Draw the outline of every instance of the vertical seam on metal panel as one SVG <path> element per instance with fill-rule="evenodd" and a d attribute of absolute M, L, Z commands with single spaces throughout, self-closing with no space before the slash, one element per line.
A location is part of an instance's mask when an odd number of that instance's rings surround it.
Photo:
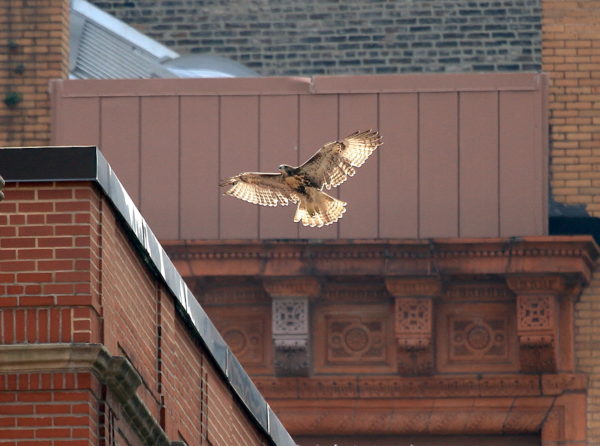
<path fill-rule="evenodd" d="M 262 98 L 261 94 L 256 96 L 257 100 L 257 167 L 258 167 L 257 171 L 261 171 L 261 164 L 260 166 L 261 156 L 261 108 Z M 261 211 L 260 206 L 257 206 L 257 238 L 261 240 Z"/>
<path fill-rule="evenodd" d="M 497 141 L 496 145 L 497 153 L 497 228 L 498 236 L 502 236 L 501 217 L 501 126 L 501 122 L 500 91 L 496 91 L 497 105 Z"/>
<path fill-rule="evenodd" d="M 543 195 L 543 204 L 542 211 L 543 225 L 542 230 L 544 235 L 549 235 L 549 198 L 551 195 L 550 184 L 551 176 L 549 163 L 550 161 L 549 131 L 548 86 L 548 80 L 542 73 L 537 76 L 542 76 L 539 94 L 540 105 L 542 112 L 540 118 L 540 131 L 542 136 L 541 143 L 541 152 L 542 160 L 544 164 L 543 169 L 544 175 L 542 195 Z"/>
<path fill-rule="evenodd" d="M 220 179 L 222 174 L 221 169 L 221 153 L 222 149 L 221 132 L 222 110 L 222 98 L 220 94 L 217 97 L 217 165 L 218 175 Z M 221 188 L 217 187 L 217 239 L 221 239 L 221 194 L 220 189 Z"/>
<path fill-rule="evenodd" d="M 297 135 L 296 136 L 296 160 L 297 158 L 296 165 L 299 166 L 300 164 L 300 140 L 301 124 L 300 101 L 300 94 L 296 94 L 296 111 L 297 115 L 296 126 Z M 300 228 L 298 224 L 295 224 L 296 232 L 296 238 L 299 239 L 300 237 Z"/>
<path fill-rule="evenodd" d="M 102 152 L 102 128 L 103 130 L 102 121 L 102 110 L 104 97 L 100 97 L 99 99 L 98 97 L 98 147 Z"/>
<path fill-rule="evenodd" d="M 461 229 L 461 192 L 460 188 L 461 180 L 461 148 L 460 127 L 461 121 L 460 117 L 461 105 L 461 96 L 462 96 L 460 92 L 456 92 L 456 120 L 457 118 L 456 126 L 457 136 L 456 134 L 457 152 L 457 181 L 456 185 L 457 189 L 457 236 L 462 238 Z"/>
<path fill-rule="evenodd" d="M 380 227 L 381 209 L 380 196 L 381 192 L 380 181 L 381 170 L 380 163 L 380 154 L 378 149 L 376 154 L 377 164 L 377 170 L 376 193 L 376 201 L 377 211 L 376 216 L 377 220 L 376 231 L 376 237 L 380 239 Z M 376 93 L 377 108 L 376 112 L 377 114 L 377 129 L 379 132 L 380 124 L 380 93 Z"/>
<path fill-rule="evenodd" d="M 181 239 L 181 230 L 182 222 L 181 213 L 182 209 L 181 204 L 181 192 L 182 172 L 181 168 L 182 162 L 182 152 L 181 148 L 182 142 L 182 118 L 181 120 L 182 115 L 181 111 L 182 105 L 181 95 L 177 95 L 178 108 L 177 112 L 178 132 L 177 140 L 178 156 L 178 164 L 177 199 L 177 221 L 177 233 L 178 239 Z"/>
<path fill-rule="evenodd" d="M 143 99 L 140 95 L 138 98 L 138 148 L 137 146 L 138 154 L 138 194 L 139 192 L 138 205 L 141 211 L 142 208 L 142 133 L 143 135 L 142 126 L 142 121 L 143 117 L 142 110 L 142 103 Z"/>
<path fill-rule="evenodd" d="M 420 213 L 421 209 L 421 159 L 420 155 L 421 149 L 421 140 L 420 136 L 421 130 L 421 93 L 417 91 L 416 96 L 416 109 L 417 117 L 416 121 L 417 132 L 416 136 L 417 150 L 417 207 L 416 211 L 417 223 L 417 238 L 419 239 L 421 235 L 421 217 Z"/>
<path fill-rule="evenodd" d="M 337 131 L 336 140 L 340 140 L 340 123 L 341 125 L 340 118 L 341 111 L 340 108 L 340 94 L 336 94 L 337 100 L 337 111 L 336 109 L 337 117 Z M 338 221 L 336 228 L 337 239 L 340 239 L 340 223 L 342 223 Z M 337 198 L 341 200 L 341 185 L 339 190 L 338 188 L 338 193 Z"/>

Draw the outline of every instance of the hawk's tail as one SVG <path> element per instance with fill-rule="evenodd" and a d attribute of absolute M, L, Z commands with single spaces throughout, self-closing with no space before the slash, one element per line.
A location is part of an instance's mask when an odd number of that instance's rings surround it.
<path fill-rule="evenodd" d="M 307 199 L 300 200 L 294 218 L 295 223 L 301 221 L 304 226 L 319 227 L 337 222 L 343 215 L 345 211 L 346 202 L 339 200 L 321 191 L 314 190 Z"/>

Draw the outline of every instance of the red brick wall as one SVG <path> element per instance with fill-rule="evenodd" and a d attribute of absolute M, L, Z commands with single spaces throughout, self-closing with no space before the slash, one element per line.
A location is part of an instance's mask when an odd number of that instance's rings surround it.
<path fill-rule="evenodd" d="M 0 334 L 0 343 L 100 342 L 100 331 L 99 327 L 101 314 L 98 283 L 94 278 L 99 275 L 98 241 L 100 196 L 87 184 L 59 185 L 48 183 L 38 183 L 16 187 L 8 185 L 6 189 L 6 200 L 0 203 L 0 316 L 2 327 Z"/>
<path fill-rule="evenodd" d="M 2 57 L 0 57 L 0 146 L 47 145 L 50 139 L 50 102 L 48 93 L 49 79 L 65 79 L 68 75 L 69 5 L 69 0 L 3 0 L 0 4 L 0 40 L 2 48 Z M 8 95 L 21 98 L 19 103 L 9 106 L 4 102 Z"/>
<path fill-rule="evenodd" d="M 143 381 L 136 393 L 171 441 L 183 440 L 188 444 L 205 444 L 208 437 L 213 445 L 242 446 L 267 444 L 265 437 L 249 419 L 199 342 L 194 338 L 177 312 L 173 298 L 141 260 L 131 241 L 102 192 L 89 183 L 23 183 L 7 185 L 5 201 L 0 204 L 0 354 L 4 344 L 75 343 L 102 343 L 111 355 L 127 357 Z M 16 445 L 60 434 L 58 445 L 110 444 L 123 435 L 132 446 L 140 442 L 122 413 L 119 400 L 89 373 L 74 373 L 67 370 L 17 376 L 6 371 L 0 374 L 0 402 L 0 416 L 1 436 L 14 440 Z M 80 419 L 78 410 L 88 410 Z"/>
<path fill-rule="evenodd" d="M 90 373 L 55 372 L 49 373 L 34 372 L 32 373 L 14 373 L 0 374 L 0 444 L 20 445 L 21 444 L 79 446 L 98 445 L 99 426 L 99 412 L 98 401 L 100 386 L 95 376 Z M 14 440 L 14 443 L 5 443 L 7 439 Z"/>

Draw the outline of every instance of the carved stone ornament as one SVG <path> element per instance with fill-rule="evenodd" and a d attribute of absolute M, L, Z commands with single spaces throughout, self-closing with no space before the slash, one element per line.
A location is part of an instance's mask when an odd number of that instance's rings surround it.
<path fill-rule="evenodd" d="M 273 315 L 273 335 L 288 335 L 292 334 L 303 335 L 308 335 L 308 299 L 304 298 L 288 299 L 274 299 L 272 303 Z"/>
<path fill-rule="evenodd" d="M 430 375 L 433 370 L 433 357 L 431 341 L 432 331 L 432 298 L 395 298 L 395 335 L 397 343 L 398 372 L 403 375 Z"/>
<path fill-rule="evenodd" d="M 517 329 L 520 346 L 520 359 L 522 371 L 531 372 L 552 372 L 556 370 L 556 351 L 557 345 L 556 335 L 557 307 L 556 297 L 552 295 L 525 294 L 517 296 Z"/>
<path fill-rule="evenodd" d="M 385 320 L 367 315 L 344 315 L 336 316 L 332 315 L 327 320 L 327 341 L 326 358 L 327 364 L 333 367 L 337 366 L 361 364 L 367 365 L 384 363 L 386 359 L 385 337 L 386 333 Z"/>
<path fill-rule="evenodd" d="M 280 376 L 304 376 L 308 374 L 310 364 L 309 355 L 308 298 L 275 298 L 272 302 L 272 324 L 275 359 L 274 363 L 276 374 Z"/>
<path fill-rule="evenodd" d="M 314 372 L 318 374 L 339 373 L 343 374 L 356 373 L 394 373 L 396 360 L 393 332 L 393 322 L 391 318 L 389 303 L 377 305 L 334 305 L 320 308 L 315 315 L 315 321 L 313 346 L 314 350 Z"/>
<path fill-rule="evenodd" d="M 550 296 L 531 295 L 533 296 L 524 295 L 518 297 L 517 301 L 518 309 L 518 329 L 521 333 L 530 331 L 534 332 L 550 330 L 554 327 L 554 298 Z"/>
<path fill-rule="evenodd" d="M 436 327 L 436 366 L 439 371 L 452 373 L 479 372 L 504 372 L 516 370 L 518 366 L 518 348 L 515 333 L 515 325 L 514 304 L 510 302 L 447 302 L 438 305 L 436 309 L 439 323 Z"/>
<path fill-rule="evenodd" d="M 241 305 L 233 308 L 222 306 L 216 306 L 208 307 L 208 314 L 221 334 L 231 350 L 247 370 L 253 373 L 261 373 L 272 372 L 272 356 L 270 327 L 271 319 L 263 306 L 245 306 Z"/>
<path fill-rule="evenodd" d="M 432 300 L 429 298 L 397 298 L 395 301 L 395 331 L 398 345 L 408 350 L 413 349 L 417 350 L 428 348 L 431 340 L 432 322 Z"/>

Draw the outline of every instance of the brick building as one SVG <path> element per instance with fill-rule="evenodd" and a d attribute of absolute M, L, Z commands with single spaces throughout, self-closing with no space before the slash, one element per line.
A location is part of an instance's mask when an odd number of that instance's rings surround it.
<path fill-rule="evenodd" d="M 65 79 L 68 73 L 68 45 L 69 33 L 68 22 L 69 6 L 67 1 L 47 0 L 39 0 L 26 4 L 11 0 L 2 2 L 0 6 L 0 38 L 1 42 L 0 75 L 1 102 L 0 107 L 0 146 L 44 145 L 49 143 L 50 129 L 50 108 L 48 92 L 48 80 L 55 78 Z"/>
<path fill-rule="evenodd" d="M 288 0 L 275 2 L 217 1 L 177 1 L 160 2 L 93 0 L 96 5 L 181 53 L 214 53 L 233 58 L 264 75 L 371 74 L 383 74 L 407 72 L 520 71 L 540 69 L 540 5 L 538 0 L 465 1 L 461 0 L 394 1 L 388 2 L 375 0 L 323 1 L 313 0 L 298 2 Z"/>
<path fill-rule="evenodd" d="M 0 150 L 0 164 L 8 179 L 7 199 L 0 204 L 0 437 L 3 444 L 20 445 L 188 445 L 197 444 L 255 446 L 294 444 L 180 277 L 102 155 L 94 147 L 80 148 L 22 148 Z"/>
<path fill-rule="evenodd" d="M 591 237 L 548 237 L 545 75 L 526 73 L 440 75 L 188 80 L 55 81 L 52 85 L 57 145 L 78 141 L 100 145 L 131 187 L 133 199 L 151 223 L 190 287 L 299 444 L 380 444 L 402 441 L 431 445 L 446 444 L 564 444 L 588 441 L 594 434 L 593 424 L 583 424 L 589 406 L 587 380 L 594 381 L 596 374 L 578 369 L 574 305 L 591 279 L 598 250 Z M 380 128 L 386 143 L 338 193 L 350 205 L 340 224 L 319 229 L 299 227 L 291 221 L 292 209 L 262 209 L 218 195 L 217 179 L 245 170 L 269 171 L 282 162 L 295 164 L 309 157 L 315 147 L 335 135 L 344 135 L 361 126 Z M 179 181 L 156 182 L 158 177 Z"/>
<path fill-rule="evenodd" d="M 563 266 L 570 264 L 567 273 L 551 270 L 535 270 L 537 260 L 526 255 L 518 261 L 527 267 L 519 272 L 544 276 L 542 282 L 525 277 L 523 281 L 507 280 L 505 272 L 495 271 L 489 263 L 487 269 L 477 272 L 475 278 L 466 261 L 451 262 L 449 268 L 470 274 L 466 283 L 453 282 L 451 278 L 449 287 L 446 275 L 448 270 L 441 270 L 442 284 L 438 281 L 419 280 L 418 284 L 380 282 L 380 288 L 373 288 L 373 284 L 351 282 L 327 285 L 325 290 L 311 286 L 310 280 L 303 289 L 293 281 L 279 285 L 278 280 L 271 281 L 269 279 L 280 279 L 272 270 L 267 277 L 238 278 L 235 288 L 224 286 L 232 281 L 230 277 L 211 277 L 206 271 L 225 270 L 227 267 L 239 268 L 242 259 L 297 258 L 293 242 L 280 251 L 276 245 L 274 254 L 269 246 L 261 247 L 241 245 L 229 248 L 225 243 L 222 251 L 211 249 L 209 242 L 205 248 L 184 242 L 173 243 L 172 252 L 179 257 L 182 273 L 210 308 L 215 318 L 228 336 L 228 342 L 241 354 L 240 359 L 259 379 L 261 390 L 286 414 L 284 418 L 287 427 L 287 420 L 296 420 L 290 425 L 292 433 L 300 432 L 305 436 L 303 441 L 322 441 L 309 435 L 310 432 L 317 433 L 315 426 L 320 419 L 321 427 L 334 428 L 341 445 L 345 431 L 347 434 L 360 431 L 362 435 L 373 433 L 374 427 L 379 427 L 379 442 L 391 441 L 389 435 L 400 435 L 391 426 L 404 426 L 404 436 L 419 434 L 421 440 L 432 440 L 426 436 L 435 434 L 474 434 L 477 430 L 472 428 L 476 420 L 481 434 L 488 436 L 500 433 L 512 433 L 521 437 L 512 441 L 544 442 L 548 444 L 567 444 L 570 440 L 581 443 L 596 444 L 600 438 L 600 406 L 598 405 L 600 366 L 597 358 L 598 331 L 593 322 L 598 318 L 598 302 L 600 301 L 598 280 L 594 271 L 595 249 L 587 239 L 525 240 L 524 245 L 508 251 L 504 249 L 511 239 L 481 250 L 465 247 L 463 239 L 427 253 L 418 251 L 421 247 L 396 247 L 399 257 L 424 258 L 426 263 L 436 259 L 458 256 L 457 251 L 474 257 L 471 260 L 477 264 L 493 252 L 544 252 L 544 263 Z M 264 136 L 252 143 L 252 150 L 257 150 L 257 156 L 251 160 L 265 162 L 267 153 L 276 153 L 280 145 L 290 148 L 289 157 L 297 157 L 332 135 L 349 130 L 345 126 L 362 126 L 365 121 L 375 122 L 382 107 L 399 106 L 399 102 L 378 103 L 374 106 L 373 97 L 381 99 L 377 93 L 364 88 L 352 90 L 364 95 L 356 100 L 344 99 L 343 93 L 327 84 L 327 78 L 321 78 L 324 97 L 318 104 L 310 104 L 311 100 L 298 99 L 297 103 L 277 92 L 264 100 L 255 100 L 243 89 L 229 92 L 231 96 L 242 96 L 242 108 L 233 107 L 233 98 L 207 98 L 205 101 L 196 101 L 187 94 L 180 95 L 181 99 L 164 98 L 165 95 L 152 95 L 152 87 L 146 90 L 147 97 L 131 102 L 127 96 L 132 84 L 116 83 L 113 93 L 103 96 L 97 92 L 102 83 L 73 84 L 64 89 L 75 105 L 70 114 L 63 114 L 62 121 L 80 116 L 90 117 L 66 133 L 54 134 L 54 143 L 83 144 L 84 143 L 97 144 L 107 153 L 145 215 L 147 211 L 172 213 L 179 203 L 188 203 L 200 197 L 198 189 L 180 189 L 182 193 L 176 204 L 172 200 L 152 201 L 153 194 L 160 194 L 165 187 L 174 197 L 181 186 L 172 183 L 158 183 L 153 178 L 159 177 L 165 169 L 181 173 L 180 181 L 199 174 L 193 167 L 200 160 L 190 147 L 196 147 L 200 137 L 231 146 L 248 141 L 240 136 L 218 133 L 213 107 L 220 106 L 219 112 L 235 118 L 249 129 L 256 125 L 256 130 L 252 130 Z M 276 347 L 278 342 L 287 340 L 277 336 L 269 321 L 272 315 L 273 301 L 287 297 L 305 299 L 310 311 L 310 324 L 319 323 L 322 330 L 327 320 L 337 314 L 356 318 L 355 305 L 364 299 L 371 299 L 373 311 L 367 312 L 370 317 L 397 314 L 406 302 L 403 299 L 418 299 L 426 308 L 424 314 L 430 314 L 437 325 L 440 315 L 452 317 L 452 305 L 486 304 L 496 310 L 503 309 L 508 326 L 512 330 L 514 343 L 509 362 L 512 365 L 498 375 L 491 374 L 483 380 L 452 380 L 453 360 L 460 363 L 460 355 L 448 348 L 443 355 L 439 347 L 439 340 L 427 331 L 427 325 L 416 327 L 423 330 L 418 333 L 406 333 L 395 329 L 396 319 L 387 322 L 388 337 L 406 348 L 388 352 L 394 359 L 391 366 L 393 376 L 377 381 L 362 378 L 363 372 L 354 370 L 345 380 L 323 376 L 320 382 L 308 378 L 281 377 L 277 368 L 284 364 L 278 356 L 293 355 L 295 350 L 301 353 L 295 356 L 298 364 L 304 364 L 302 355 L 307 356 L 311 368 L 316 367 L 321 371 L 332 366 L 326 362 L 318 363 L 329 351 L 326 346 L 317 346 L 304 330 L 298 344 L 310 346 L 309 349 L 269 349 L 271 340 Z M 549 120 L 551 126 L 550 145 L 551 196 L 557 202 L 551 207 L 555 214 L 549 223 L 567 222 L 566 232 L 581 231 L 585 233 L 595 232 L 596 175 L 598 137 L 595 107 L 597 89 L 597 35 L 596 15 L 599 8 L 599 1 L 586 1 L 587 2 L 543 1 L 539 5 L 520 4 L 524 33 L 539 33 L 539 23 L 542 22 L 541 41 L 532 36 L 533 48 L 529 53 L 525 45 L 514 43 L 512 46 L 520 49 L 514 52 L 507 50 L 505 56 L 525 57 L 517 68 L 513 59 L 500 59 L 503 67 L 511 70 L 537 68 L 541 62 L 542 68 L 549 73 Z M 190 225 L 202 220 L 202 231 L 222 231 L 219 235 L 235 234 L 231 227 L 219 228 L 219 224 L 210 219 L 216 214 L 207 212 L 200 207 L 184 207 L 177 223 L 164 219 L 156 219 L 156 230 L 164 234 L 163 238 L 191 239 Z M 322 135 L 298 137 L 295 144 L 279 137 L 272 129 L 281 129 L 283 124 L 264 119 L 264 113 L 270 113 L 270 120 L 287 114 L 279 111 L 286 110 L 295 117 L 300 116 L 304 126 L 316 125 L 315 121 L 322 121 L 333 130 Z M 413 29 L 414 39 L 426 42 L 424 45 L 432 48 L 429 61 L 434 71 L 444 62 L 448 69 L 465 70 L 466 51 L 474 51 L 466 43 L 461 53 L 444 52 L 443 57 L 459 57 L 461 60 L 440 62 L 437 58 L 443 56 L 435 42 L 453 41 L 449 35 L 438 40 L 435 36 L 427 36 L 427 29 Z M 542 295 L 552 310 L 542 326 L 538 326 L 533 334 L 524 326 L 517 327 L 517 322 L 521 323 L 520 314 L 515 308 L 520 308 L 516 302 L 535 302 L 536 295 Z M 436 368 L 435 379 L 419 376 L 410 378 L 412 372 L 399 372 L 400 363 L 396 359 L 407 357 L 417 363 L 428 363 L 427 358 L 435 354 L 435 367 L 439 367 L 441 361 L 445 370 Z M 135 117 L 138 127 L 125 126 L 128 131 L 124 141 L 136 150 L 130 151 L 117 150 L 119 141 L 114 140 L 115 133 L 110 131 L 125 127 L 115 117 L 117 112 L 126 108 L 126 115 Z M 343 115 L 334 123 L 330 113 L 320 117 L 310 112 L 318 109 L 331 110 L 350 105 L 362 109 L 367 113 L 363 120 L 348 122 L 349 115 Z M 353 412 L 349 408 L 345 415 L 329 421 L 326 412 L 315 415 L 314 407 L 324 403 L 309 396 L 320 392 L 328 396 L 329 406 L 358 408 L 361 410 Z M 493 22 L 483 22 L 498 13 L 466 11 L 453 17 L 461 20 L 461 26 L 493 26 Z M 350 245 L 342 248 L 346 253 L 342 268 L 357 268 L 352 259 L 379 259 L 377 244 L 355 254 Z M 150 161 L 165 148 L 173 145 L 173 141 L 178 140 L 179 154 L 189 158 L 170 157 L 165 164 L 155 165 Z M 226 316 L 233 314 L 219 302 L 230 300 L 233 306 L 241 307 L 250 315 L 247 322 L 238 318 L 231 319 L 237 326 L 230 326 L 228 330 Z M 2 125 L 15 129 L 13 123 L 19 120 L 12 116 L 25 116 L 30 109 L 17 107 L 4 108 Z M 327 232 L 324 238 L 348 237 L 348 234 L 362 234 L 363 226 L 355 227 L 345 221 L 339 232 Z M 258 222 L 258 229 L 250 225 L 250 231 L 257 231 L 257 235 L 272 229 L 262 211 L 246 210 Z M 512 235 L 547 234 L 545 213 L 538 215 L 539 229 L 522 227 Z M 397 224 L 378 226 L 379 235 L 387 231 L 410 231 L 414 227 L 399 215 Z M 255 331 L 263 341 L 263 351 L 257 348 L 244 350 L 244 342 L 257 340 L 249 339 L 239 333 Z M 365 57 L 359 66 L 365 68 L 366 58 L 372 56 L 360 52 L 367 49 L 361 46 L 376 39 L 361 41 L 355 37 L 354 48 L 347 51 L 357 51 L 348 58 Z M 311 237 L 311 234 L 294 226 L 277 226 L 282 229 L 282 238 L 288 238 L 290 231 L 296 238 Z M 15 85 L 13 79 L 18 73 L 8 69 L 13 66 L 3 62 L 3 79 L 8 85 Z M 254 39 L 252 44 L 270 33 L 259 27 L 243 31 Z M 341 191 L 348 194 L 373 193 L 364 184 L 349 185 L 349 189 Z M 121 17 L 133 16 L 135 11 L 143 11 L 143 6 L 123 4 Z M 24 129 L 17 127 L 14 133 L 24 143 L 10 142 L 10 144 L 30 144 L 31 134 L 23 136 Z M 273 262 L 271 265 L 279 271 L 294 276 L 294 268 L 288 269 L 290 264 Z M 312 17 L 299 17 L 303 30 L 310 28 L 313 20 L 320 21 L 318 13 Z M 177 22 L 186 20 L 176 15 L 164 20 L 162 27 L 175 27 Z M 300 51 L 316 51 L 319 45 L 328 47 L 332 51 L 333 42 L 303 42 L 315 46 L 311 50 L 297 49 Z M 457 103 L 452 100 L 426 102 L 433 109 L 442 104 L 445 108 Z M 490 333 L 480 329 L 473 332 L 472 339 L 482 341 Z M 205 258 L 233 259 L 234 267 L 226 263 L 214 263 L 214 260 L 203 264 Z M 173 117 L 180 113 L 182 117 L 189 117 L 189 123 L 178 127 Z M 538 196 L 536 212 L 547 210 L 543 194 Z M 474 222 L 472 228 L 481 228 L 481 222 L 470 218 L 457 223 L 462 229 L 465 223 Z M 543 107 L 537 110 L 518 107 L 516 110 L 522 113 L 526 110 L 533 115 L 542 116 Z M 152 125 L 163 118 L 170 131 L 164 132 Z M 475 192 L 486 189 L 476 182 L 462 191 Z M 361 330 L 353 332 L 354 345 L 360 351 Z M 208 29 L 202 32 L 223 32 L 223 41 L 229 31 L 213 31 L 215 19 L 206 24 Z M 138 168 L 126 171 L 136 160 L 143 160 L 144 174 Z M 440 23 L 425 24 L 430 13 L 423 13 L 423 26 L 439 29 Z M 494 46 L 492 34 L 478 36 L 485 46 L 490 38 L 489 45 Z M 229 216 L 234 215 L 231 202 L 219 209 Z M 433 389 L 424 400 L 414 401 L 423 389 Z M 428 131 L 413 136 L 434 135 L 439 125 L 431 125 Z M 327 312 L 327 304 L 341 304 L 338 313 Z M 403 105 L 409 110 L 425 103 L 409 101 Z M 381 400 L 381 394 L 398 395 L 395 403 L 390 402 L 393 399 Z M 556 330 L 563 334 L 569 327 L 573 327 L 572 337 L 557 335 Z M 518 187 L 511 195 L 521 195 L 531 189 Z M 261 62 L 270 68 L 284 66 L 284 62 L 272 64 L 268 61 Z M 443 139 L 452 124 L 441 129 L 438 136 Z M 450 416 L 461 414 L 456 424 L 448 424 Z M 357 66 L 349 65 L 344 73 L 357 73 Z M 379 48 L 381 51 L 395 52 L 393 42 L 387 47 Z M 409 412 L 400 407 L 422 407 L 422 410 Z M 23 98 L 28 96 L 28 88 L 17 85 L 15 91 L 23 88 Z M 248 117 L 262 116 L 261 120 L 248 124 Z M 490 56 L 498 56 L 500 48 L 490 48 Z M 539 137 L 543 142 L 543 119 L 540 120 Z M 369 10 L 373 20 L 380 20 L 376 10 Z M 557 362 L 555 358 L 567 353 L 566 362 Z M 329 57 L 323 53 L 314 58 L 324 62 Z M 385 136 L 399 128 L 389 124 Z M 537 187 L 544 185 L 543 169 L 539 170 L 541 177 Z M 280 213 L 275 221 L 283 222 L 288 216 Z M 482 401 L 494 400 L 495 406 L 484 406 Z M 317 292 L 325 301 L 310 300 Z M 459 145 L 462 151 L 469 140 L 461 139 Z M 410 427 L 421 426 L 423 430 L 411 433 Z M 459 222 L 460 209 L 450 220 Z M 471 315 L 472 317 L 486 317 L 486 311 Z M 422 348 L 409 347 L 414 340 L 417 345 L 433 347 Z M 151 34 L 159 38 L 160 24 Z M 327 70 L 340 70 L 340 64 L 331 66 Z M 360 415 L 371 415 L 362 420 L 363 424 L 357 422 Z M 273 29 L 283 25 L 272 25 L 273 34 L 284 34 Z M 474 108 L 473 116 L 486 116 Z M 423 279 L 423 269 L 414 272 L 419 275 L 419 279 Z M 540 385 L 526 381 L 533 376 Z M 262 354 L 262 362 L 255 362 L 256 355 Z M 95 90 L 91 96 L 83 84 Z M 367 164 L 366 178 L 373 174 Z M 581 298 L 576 302 L 579 293 L 577 287 L 582 286 Z M 114 7 L 106 1 L 103 5 L 109 10 Z M 528 210 L 532 201 L 519 207 Z M 450 3 L 435 2 L 436 5 L 447 5 L 451 11 Z M 216 6 L 211 10 L 218 16 L 220 9 Z M 296 85 L 299 94 L 306 85 Z M 506 426 L 493 420 L 508 420 Z M 379 7 L 373 2 L 365 10 Z M 415 18 L 416 24 L 407 24 L 406 26 L 419 26 L 419 19 Z M 407 78 L 419 86 L 418 78 Z M 474 414 L 484 414 L 483 419 L 474 418 Z M 438 206 L 447 206 L 447 201 L 439 201 Z M 415 87 L 413 93 L 426 96 Z M 308 257 L 320 257 L 310 250 Z M 415 367 L 422 374 L 427 367 Z M 504 119 L 519 116 L 507 113 Z M 511 259 L 518 259 L 520 254 L 511 254 Z M 389 247 L 383 249 L 383 254 L 389 255 Z M 349 28 L 345 40 L 353 35 Z M 348 329 L 357 327 L 346 321 Z M 104 122 L 101 133 L 97 123 Z M 236 162 L 236 156 L 230 156 L 229 161 Z M 434 4 L 428 2 L 418 2 L 425 6 Z M 196 122 L 194 116 L 206 117 Z M 414 63 L 411 61 L 398 61 L 401 64 Z M 393 208 L 398 212 L 403 210 L 402 206 Z M 442 25 L 453 21 L 442 19 Z M 197 238 L 219 238 L 205 235 Z M 481 410 L 469 411 L 464 406 Z M 377 61 L 369 70 L 376 70 Z M 430 191 L 433 198 L 439 191 Z M 492 283 L 485 282 L 492 274 Z M 155 26 L 147 23 L 145 30 Z M 307 7 L 317 7 L 306 1 Z M 272 135 L 272 139 L 265 139 L 264 135 Z M 565 418 L 565 414 L 571 414 L 574 418 Z M 398 51 L 412 50 L 398 47 Z M 545 405 L 552 401 L 552 409 Z M 233 51 L 226 55 L 236 57 Z M 378 171 L 384 165 L 380 160 Z M 360 197 L 355 203 L 364 203 Z M 428 313 L 430 304 L 434 313 Z M 306 269 L 314 266 L 299 265 Z M 478 60 L 478 64 L 491 62 Z M 525 68 L 525 64 L 538 65 Z M 511 172 L 501 168 L 498 172 Z M 568 321 L 573 309 L 571 324 Z M 477 69 L 475 66 L 467 68 L 466 70 Z M 255 308 L 248 308 L 250 301 Z M 539 8 L 530 14 L 531 8 Z M 512 23 L 510 20 L 503 20 L 503 23 Z M 579 259 L 573 266 L 573 258 Z M 279 342 L 280 346 L 285 346 L 286 342 Z M 402 385 L 393 380 L 399 378 Z M 355 396 L 365 395 L 363 400 Z M 520 164 L 515 161 L 513 169 Z M 427 265 L 436 265 L 437 260 Z M 252 267 L 252 264 L 245 264 L 244 267 Z M 55 6 L 63 2 L 52 2 Z M 420 58 L 426 54 L 418 52 Z M 54 74 L 43 74 L 54 78 Z M 268 166 L 256 165 L 262 169 Z M 450 437 L 445 438 L 446 442 L 451 441 Z M 299 400 L 304 406 L 298 407 Z M 435 141 L 431 141 L 431 146 L 435 146 Z M 444 431 L 445 426 L 452 431 Z M 268 16 L 274 12 L 264 13 Z"/>

